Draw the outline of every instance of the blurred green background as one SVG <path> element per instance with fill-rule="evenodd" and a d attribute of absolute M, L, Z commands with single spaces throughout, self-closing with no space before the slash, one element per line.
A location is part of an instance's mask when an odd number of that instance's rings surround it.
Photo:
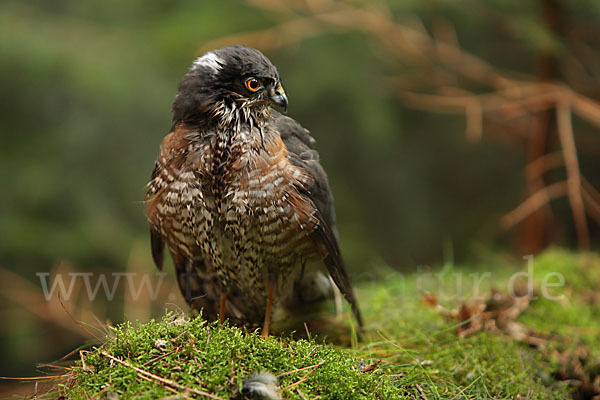
<path fill-rule="evenodd" d="M 133 271 L 153 273 L 142 199 L 161 140 L 170 127 L 170 107 L 179 81 L 193 60 L 215 41 L 232 35 L 243 44 L 256 45 L 247 33 L 272 28 L 287 18 L 276 2 L 265 1 L 69 0 L 37 1 L 5 0 L 0 3 L 0 133 L 0 173 L 3 189 L 0 198 L 0 257 L 2 301 L 0 312 L 0 376 L 35 375 L 34 363 L 49 362 L 70 351 L 90 334 L 79 328 L 67 328 L 71 320 L 143 318 L 160 314 L 168 300 L 179 304 L 166 287 L 159 299 L 147 306 L 131 305 L 119 288 L 114 302 L 80 302 L 74 305 L 53 303 L 51 311 L 40 296 L 38 272 L 77 271 Z M 519 226 L 506 230 L 499 225 L 500 217 L 517 206 L 527 195 L 523 170 L 528 161 L 526 136 L 515 135 L 510 124 L 495 123 L 481 141 L 466 140 L 464 117 L 414 110 L 405 105 L 387 80 L 400 77 L 419 86 L 418 75 L 428 74 L 362 31 L 337 26 L 320 30 L 280 44 L 257 45 L 278 67 L 290 101 L 289 113 L 313 133 L 335 196 L 342 250 L 353 274 L 384 265 L 410 272 L 422 264 L 481 259 L 496 251 L 518 257 Z M 545 79 L 560 79 L 590 97 L 600 99 L 600 3 L 596 1 L 518 1 L 384 0 L 368 2 L 351 1 L 342 5 L 383 8 L 392 20 L 434 32 L 437 26 L 452 26 L 462 48 L 497 67 Z M 600 187 L 600 138 L 596 129 L 575 120 L 581 170 L 595 187 Z M 577 247 L 568 199 L 562 197 L 552 203 L 552 219 L 543 242 Z M 285 3 L 298 16 L 307 16 L 323 7 L 336 7 L 336 1 L 296 1 Z M 548 4 L 558 6 L 559 30 L 547 19 Z M 589 220 L 593 249 L 600 233 L 596 225 Z M 557 148 L 556 134 L 549 134 L 547 149 Z M 552 72 L 539 72 L 545 56 Z M 484 92 L 486 87 L 469 86 L 476 93 Z M 585 63 L 575 56 L 587 53 Z M 553 172 L 559 180 L 564 172 Z"/>

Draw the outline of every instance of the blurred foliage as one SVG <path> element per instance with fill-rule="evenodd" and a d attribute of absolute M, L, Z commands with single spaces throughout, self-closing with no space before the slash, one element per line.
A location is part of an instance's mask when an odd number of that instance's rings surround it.
<path fill-rule="evenodd" d="M 135 264 L 152 272 L 142 200 L 160 141 L 170 127 L 170 105 L 182 75 L 206 43 L 229 34 L 267 28 L 278 22 L 276 15 L 241 1 L 89 0 L 84 2 L 73 0 L 5 0 L 0 3 L 0 133 L 0 167 L 3 189 L 0 199 L 0 266 L 39 286 L 35 272 L 48 271 L 64 259 L 83 272 L 101 268 L 123 271 L 134 256 L 132 248 L 138 242 Z M 385 90 L 383 77 L 408 73 L 411 68 L 361 34 L 334 30 L 267 54 L 278 67 L 291 102 L 289 114 L 313 132 L 335 196 L 342 246 L 349 268 L 356 272 L 382 264 L 404 269 L 450 257 L 464 259 L 474 254 L 473 249 L 506 248 L 512 238 L 498 226 L 498 218 L 522 200 L 524 151 L 518 142 L 486 141 L 476 144 L 465 141 L 463 119 L 408 110 Z M 462 46 L 498 67 L 533 73 L 537 52 L 544 51 L 569 56 L 568 47 L 541 24 L 538 3 L 502 0 L 457 2 L 448 0 L 402 1 L 385 1 L 396 18 L 421 20 L 428 30 L 441 18 L 453 23 Z M 28 314 L 16 319 L 13 309 L 22 303 L 6 298 L 0 319 L 3 351 L 21 352 L 22 366 L 2 366 L 1 376 L 29 370 L 29 365 L 39 359 L 35 351 L 42 337 L 52 337 L 54 350 L 71 347 L 73 338 L 57 339 L 58 329 L 50 323 L 33 322 Z M 580 0 L 563 3 L 574 29 L 597 31 L 600 2 Z M 591 182 L 600 187 L 598 139 L 584 130 L 580 138 L 585 145 L 579 161 Z M 566 198 L 557 202 L 556 224 L 565 245 L 574 242 Z M 122 321 L 123 307 L 113 307 L 107 315 Z"/>

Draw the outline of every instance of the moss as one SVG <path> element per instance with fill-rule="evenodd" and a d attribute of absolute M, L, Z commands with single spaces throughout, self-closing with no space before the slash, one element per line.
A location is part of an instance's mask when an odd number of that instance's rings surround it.
<path fill-rule="evenodd" d="M 83 398 L 113 391 L 120 398 L 157 398 L 174 394 L 164 384 L 142 378 L 130 366 L 135 366 L 186 387 L 199 389 L 228 399 L 252 372 L 265 370 L 277 375 L 322 363 L 318 366 L 281 376 L 279 383 L 285 399 L 317 398 L 322 399 L 513 399 L 519 396 L 540 399 L 565 399 L 573 389 L 556 378 L 561 374 L 568 376 L 559 354 L 578 354 L 584 370 L 594 377 L 600 346 L 600 322 L 598 304 L 593 302 L 594 291 L 599 282 L 600 260 L 597 256 L 553 250 L 534 259 L 534 279 L 538 296 L 543 277 L 552 272 L 562 273 L 566 286 L 551 288 L 552 295 L 565 295 L 558 302 L 540 296 L 518 318 L 517 322 L 545 337 L 547 342 L 544 348 L 534 348 L 500 332 L 479 332 L 464 338 L 457 336 L 458 324 L 419 302 L 420 289 L 439 289 L 441 283 L 448 298 L 439 302 L 446 307 L 454 307 L 476 291 L 468 284 L 470 272 L 483 269 L 448 267 L 428 285 L 418 281 L 419 277 L 390 273 L 383 279 L 356 287 L 368 325 L 357 341 L 348 325 L 349 313 L 336 321 L 343 326 L 346 343 L 333 346 L 314 340 L 295 339 L 289 336 L 261 339 L 255 332 L 247 333 L 237 328 L 172 315 L 144 324 L 127 323 L 114 329 L 103 346 L 84 354 L 85 365 L 74 366 L 71 382 L 60 389 L 70 398 Z M 493 286 L 504 291 L 511 274 L 520 270 L 505 263 L 490 270 L 492 277 L 479 289 L 483 295 Z M 361 358 L 367 365 L 376 360 L 383 360 L 373 372 L 361 372 L 357 364 Z M 463 285 L 457 290 L 446 290 L 455 284 L 457 274 L 463 274 Z M 102 351 L 130 364 L 126 366 L 111 361 Z M 331 331 L 326 329 L 319 335 L 337 343 Z M 582 357 L 581 347 L 588 349 Z M 291 389 L 284 389 L 297 382 Z"/>
<path fill-rule="evenodd" d="M 301 399 L 297 389 L 310 398 L 319 395 L 323 399 L 380 399 L 399 398 L 402 390 L 381 370 L 365 373 L 360 372 L 356 359 L 349 353 L 332 347 L 318 344 L 313 340 L 299 340 L 271 337 L 263 340 L 256 332 L 246 334 L 237 328 L 203 321 L 200 317 L 190 320 L 169 314 L 162 321 L 133 325 L 128 323 L 114 329 L 112 336 L 105 345 L 84 355 L 85 367 L 81 364 L 74 369 L 74 381 L 65 387 L 67 396 L 77 399 L 103 392 L 113 392 L 121 398 L 158 398 L 174 394 L 158 382 L 141 378 L 132 368 L 112 361 L 103 352 L 107 353 L 134 366 L 187 387 L 199 389 L 227 399 L 241 386 L 243 379 L 254 372 L 266 370 L 276 375 L 311 366 L 311 368 L 282 376 L 279 381 L 282 388 L 299 381 L 307 374 L 307 379 L 284 392 L 287 399 Z"/>
<path fill-rule="evenodd" d="M 418 384 L 423 390 L 428 399 L 451 399 L 455 398 L 472 399 L 513 399 L 517 396 L 525 397 L 531 393 L 535 399 L 564 399 L 569 397 L 567 385 L 552 378 L 557 367 L 543 353 L 511 338 L 497 333 L 481 332 L 464 338 L 457 335 L 458 324 L 444 318 L 435 310 L 420 303 L 414 286 L 406 285 L 399 293 L 400 281 L 389 278 L 378 283 L 376 291 L 361 292 L 361 300 L 372 305 L 368 313 L 368 322 L 372 329 L 365 336 L 365 344 L 357 350 L 356 355 L 366 354 L 374 358 L 388 360 L 391 364 L 386 367 L 397 373 L 403 374 L 398 383 L 405 388 L 411 388 Z M 448 299 L 448 304 L 457 304 L 458 298 Z M 493 275 L 507 277 L 506 270 Z M 447 277 L 456 278 L 450 272 Z M 465 285 L 464 290 L 470 289 Z M 389 306 L 396 303 L 396 307 Z"/>
<path fill-rule="evenodd" d="M 540 292 L 529 308 L 518 320 L 524 324 L 546 334 L 548 339 L 545 351 L 547 355 L 546 362 L 552 364 L 556 376 L 571 380 L 580 398 L 590 398 L 599 394 L 598 385 L 593 383 L 600 380 L 600 295 L 598 291 L 600 284 L 600 258 L 597 254 L 568 252 L 556 249 L 545 253 L 535 261 L 534 277 L 539 286 L 547 274 L 560 274 L 564 279 L 564 285 L 547 289 L 552 298 L 545 296 Z M 553 276 L 552 282 L 559 282 Z"/>

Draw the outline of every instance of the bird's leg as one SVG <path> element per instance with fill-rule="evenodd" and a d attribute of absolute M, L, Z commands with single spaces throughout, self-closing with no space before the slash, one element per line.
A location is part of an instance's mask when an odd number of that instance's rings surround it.
<path fill-rule="evenodd" d="M 223 324 L 225 320 L 226 314 L 226 307 L 227 295 L 225 291 L 221 291 L 220 295 L 219 304 L 219 320 L 221 324 Z"/>
<path fill-rule="evenodd" d="M 269 335 L 269 333 L 271 318 L 273 299 L 275 288 L 275 281 L 269 279 L 269 281 L 266 310 L 264 324 L 261 333 L 262 338 L 267 338 Z"/>

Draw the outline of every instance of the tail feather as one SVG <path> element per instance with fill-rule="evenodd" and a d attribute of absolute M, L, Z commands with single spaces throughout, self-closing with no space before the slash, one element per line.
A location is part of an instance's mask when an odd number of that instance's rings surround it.
<path fill-rule="evenodd" d="M 161 237 L 159 233 L 154 230 L 155 229 L 150 228 L 150 232 L 151 246 L 152 256 L 155 264 L 159 270 L 162 270 L 164 261 L 164 242 Z"/>

